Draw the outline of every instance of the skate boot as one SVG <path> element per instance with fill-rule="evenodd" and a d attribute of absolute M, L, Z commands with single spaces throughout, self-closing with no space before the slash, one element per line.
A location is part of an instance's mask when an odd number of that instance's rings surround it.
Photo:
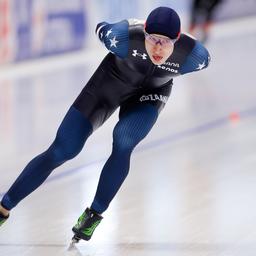
<path fill-rule="evenodd" d="M 0 213 L 0 226 L 8 219 L 9 215 L 7 217 Z"/>
<path fill-rule="evenodd" d="M 74 234 L 72 241 L 73 244 L 79 242 L 80 239 L 86 240 L 86 241 L 90 240 L 92 236 L 95 229 L 101 221 L 103 218 L 102 216 L 94 212 L 89 208 L 86 208 L 86 209 L 82 215 L 79 218 L 76 225 L 72 228 L 72 230 Z"/>

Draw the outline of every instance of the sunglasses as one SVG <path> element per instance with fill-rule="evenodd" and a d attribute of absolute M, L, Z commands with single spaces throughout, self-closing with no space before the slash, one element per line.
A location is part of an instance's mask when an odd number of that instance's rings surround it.
<path fill-rule="evenodd" d="M 145 39 L 151 43 L 151 44 L 155 45 L 159 44 L 164 47 L 165 46 L 173 45 L 171 46 L 173 46 L 177 40 L 178 39 L 173 39 L 160 37 L 152 34 L 148 34 L 147 32 L 144 32 L 145 36 Z"/>

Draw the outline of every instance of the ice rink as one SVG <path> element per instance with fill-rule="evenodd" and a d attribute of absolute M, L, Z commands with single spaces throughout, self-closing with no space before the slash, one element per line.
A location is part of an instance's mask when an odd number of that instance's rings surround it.
<path fill-rule="evenodd" d="M 175 79 L 172 94 L 156 125 L 148 136 L 136 149 L 132 157 L 130 173 L 118 195 L 104 214 L 104 219 L 95 232 L 91 242 L 82 241 L 70 252 L 68 246 L 72 236 L 72 227 L 83 210 L 92 203 L 101 169 L 111 150 L 112 130 L 117 120 L 118 111 L 98 130 L 89 139 L 79 156 L 56 170 L 42 186 L 18 205 L 11 213 L 9 220 L 1 227 L 0 238 L 0 256 L 82 255 L 87 256 L 166 256 L 255 256 L 256 248 L 256 206 L 255 202 L 256 186 L 256 85 L 255 80 L 256 38 L 256 19 L 252 18 L 228 22 L 215 26 L 207 46 L 213 59 L 209 68 L 201 72 L 189 74 Z M 13 67 L 1 67 L 0 75 L 0 198 L 9 187 L 28 161 L 47 148 L 54 138 L 56 130 L 69 107 L 88 80 L 106 53 L 99 42 L 94 48 L 86 51 L 17 65 Z"/>

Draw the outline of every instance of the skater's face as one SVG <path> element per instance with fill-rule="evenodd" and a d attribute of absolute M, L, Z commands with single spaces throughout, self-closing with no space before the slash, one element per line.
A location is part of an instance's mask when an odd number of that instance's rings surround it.
<path fill-rule="evenodd" d="M 145 32 L 145 47 L 148 54 L 152 62 L 156 65 L 160 65 L 166 62 L 166 61 L 170 56 L 173 53 L 174 47 L 176 40 L 173 40 L 165 36 L 157 34 L 149 34 Z"/>

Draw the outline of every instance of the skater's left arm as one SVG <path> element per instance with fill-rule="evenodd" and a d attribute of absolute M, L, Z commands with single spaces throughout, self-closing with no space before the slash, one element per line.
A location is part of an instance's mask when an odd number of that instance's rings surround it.
<path fill-rule="evenodd" d="M 96 28 L 96 33 L 101 41 L 109 51 L 118 56 L 122 58 L 124 58 L 128 55 L 129 43 L 129 24 L 127 20 L 123 20 L 123 21 L 117 23 L 111 24 L 104 22 L 99 23 Z"/>
<path fill-rule="evenodd" d="M 206 68 L 209 65 L 211 58 L 208 51 L 199 41 L 195 41 L 195 45 L 191 52 L 187 57 L 185 61 L 181 67 L 180 72 L 182 74 L 191 73 L 189 72 L 199 71 Z"/>

